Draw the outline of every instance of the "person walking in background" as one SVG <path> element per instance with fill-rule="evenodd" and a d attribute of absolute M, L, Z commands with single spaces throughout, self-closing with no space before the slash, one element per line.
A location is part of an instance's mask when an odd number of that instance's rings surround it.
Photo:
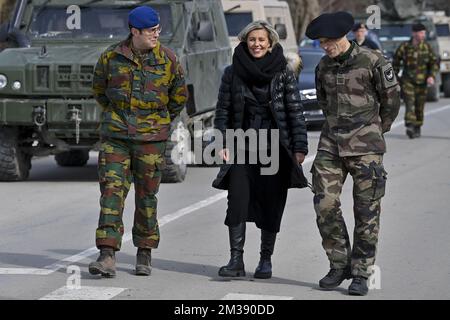
<path fill-rule="evenodd" d="M 421 130 L 424 120 L 424 108 L 427 96 L 427 86 L 431 86 L 435 84 L 436 75 L 439 70 L 437 57 L 429 43 L 425 41 L 426 37 L 426 29 L 423 24 L 419 23 L 412 26 L 412 37 L 410 41 L 402 43 L 396 51 L 393 58 L 393 65 L 396 76 L 402 70 L 401 80 L 402 96 L 405 103 L 405 118 L 406 134 L 410 139 L 419 138 L 421 134 Z"/>

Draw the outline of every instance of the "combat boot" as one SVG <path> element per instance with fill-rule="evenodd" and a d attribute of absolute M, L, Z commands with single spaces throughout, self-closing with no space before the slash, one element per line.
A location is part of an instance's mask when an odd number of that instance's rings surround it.
<path fill-rule="evenodd" d="M 407 125 L 406 128 L 406 133 L 409 138 L 412 139 L 415 137 L 415 130 L 413 125 Z"/>
<path fill-rule="evenodd" d="M 420 126 L 415 126 L 414 129 L 414 138 L 420 138 L 421 134 L 421 130 Z"/>
<path fill-rule="evenodd" d="M 220 268 L 218 274 L 223 277 L 245 277 L 245 269 L 243 259 L 243 249 L 245 241 L 245 234 L 246 226 L 245 222 L 233 227 L 229 227 L 230 248 L 231 256 L 228 264 Z"/>
<path fill-rule="evenodd" d="M 337 287 L 346 279 L 350 279 L 351 277 L 351 271 L 349 267 L 348 267 L 344 269 L 337 269 L 333 268 L 329 271 L 327 275 L 319 281 L 319 286 L 322 288 L 328 289 L 332 289 Z"/>
<path fill-rule="evenodd" d="M 269 232 L 261 229 L 261 245 L 260 258 L 259 263 L 256 269 L 254 274 L 254 278 L 267 279 L 272 277 L 272 268 L 271 257 L 274 251 L 274 247 L 276 239 L 276 233 Z"/>
<path fill-rule="evenodd" d="M 151 249 L 138 248 L 137 252 L 136 261 L 136 265 L 135 272 L 136 270 L 136 275 L 149 276 L 151 273 Z"/>
<path fill-rule="evenodd" d="M 115 263 L 116 263 L 114 248 L 110 247 L 102 247 L 100 250 L 100 255 L 96 261 L 89 264 L 89 274 L 96 275 L 101 274 L 101 276 L 110 278 L 115 277 L 116 273 Z"/>
<path fill-rule="evenodd" d="M 348 290 L 349 295 L 364 296 L 368 294 L 367 278 L 361 277 L 362 276 L 357 276 L 353 278 L 352 282 L 349 287 Z"/>

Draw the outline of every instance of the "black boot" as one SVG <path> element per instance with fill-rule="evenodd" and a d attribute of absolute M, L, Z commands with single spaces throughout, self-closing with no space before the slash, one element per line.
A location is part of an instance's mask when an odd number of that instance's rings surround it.
<path fill-rule="evenodd" d="M 406 128 L 406 133 L 409 138 L 412 139 L 415 137 L 415 130 L 413 125 L 407 125 Z"/>
<path fill-rule="evenodd" d="M 271 278 L 272 274 L 272 270 L 271 257 L 273 253 L 276 239 L 276 233 L 269 232 L 261 229 L 261 243 L 260 260 L 254 274 L 254 278 L 265 279 Z"/>
<path fill-rule="evenodd" d="M 421 130 L 420 126 L 415 126 L 414 129 L 414 138 L 420 138 L 421 134 Z"/>
<path fill-rule="evenodd" d="M 226 277 L 241 277 L 245 276 L 245 271 L 243 259 L 243 249 L 245 241 L 245 236 L 246 226 L 245 222 L 233 227 L 229 227 L 230 249 L 231 255 L 229 263 L 225 266 L 222 266 L 218 272 L 219 276 Z"/>
<path fill-rule="evenodd" d="M 366 296 L 368 292 L 367 279 L 363 277 L 359 276 L 355 276 L 357 277 L 354 277 L 351 284 L 348 289 L 348 291 L 349 295 Z"/>
<path fill-rule="evenodd" d="M 333 269 L 335 268 L 330 269 L 330 270 L 326 276 L 319 281 L 319 286 L 322 288 L 328 289 L 332 289 L 337 287 L 346 279 L 350 279 L 351 277 L 351 271 L 349 267 L 348 267 L 344 269 Z"/>

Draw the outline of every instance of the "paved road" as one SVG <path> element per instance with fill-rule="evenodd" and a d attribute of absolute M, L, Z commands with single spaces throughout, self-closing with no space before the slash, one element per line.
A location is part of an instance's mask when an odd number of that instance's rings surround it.
<path fill-rule="evenodd" d="M 316 282 L 328 271 L 328 264 L 316 226 L 310 190 L 291 190 L 273 258 L 274 276 L 271 280 L 254 280 L 252 276 L 259 254 L 259 231 L 252 225 L 248 225 L 245 258 L 247 277 L 241 280 L 223 280 L 217 276 L 218 267 L 228 261 L 228 247 L 227 230 L 223 223 L 226 206 L 226 194 L 210 187 L 218 168 L 190 168 L 186 182 L 179 184 L 163 184 L 159 196 L 159 215 L 162 226 L 160 248 L 153 253 L 153 272 L 151 277 L 137 277 L 133 275 L 135 249 L 128 240 L 118 255 L 118 274 L 116 279 L 100 279 L 87 274 L 87 264 L 96 258 L 97 252 L 93 246 L 99 208 L 98 204 L 99 192 L 96 176 L 96 154 L 92 155 L 87 167 L 73 169 L 59 168 L 51 157 L 35 160 L 29 181 L 14 183 L 0 183 L 0 299 L 100 298 L 105 299 L 225 299 L 230 298 L 303 299 L 356 299 L 345 294 L 349 281 L 334 291 L 320 291 Z M 401 119 L 386 137 L 388 148 L 385 161 L 388 177 L 387 194 L 382 203 L 380 242 L 376 264 L 380 269 L 380 289 L 373 289 L 367 297 L 357 299 L 450 299 L 450 99 L 443 99 L 438 103 L 427 103 L 427 114 L 422 139 L 410 140 L 406 138 Z M 349 229 L 353 228 L 351 189 L 351 178 L 344 187 L 343 210 Z M 317 146 L 319 131 L 310 131 L 309 138 L 311 151 L 304 168 L 308 173 Z M 131 191 L 126 204 L 125 219 L 126 230 L 130 231 L 133 208 L 133 192 Z M 81 272 L 81 290 L 69 290 L 66 285 L 77 285 L 76 268 Z M 68 274 L 75 267 L 75 275 Z"/>

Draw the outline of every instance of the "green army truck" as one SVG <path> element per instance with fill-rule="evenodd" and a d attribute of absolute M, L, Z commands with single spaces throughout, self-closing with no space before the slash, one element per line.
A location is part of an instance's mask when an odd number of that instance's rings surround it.
<path fill-rule="evenodd" d="M 102 110 L 93 97 L 91 88 L 94 68 L 101 53 L 109 46 L 126 38 L 129 33 L 127 20 L 129 11 L 138 5 L 152 5 L 160 14 L 162 30 L 160 37 L 160 42 L 175 51 L 185 71 L 190 96 L 186 107 L 178 119 L 174 119 L 172 130 L 187 128 L 193 137 L 193 121 L 201 121 L 204 128 L 211 128 L 221 77 L 226 66 L 231 63 L 231 50 L 221 1 L 201 0 L 184 1 L 180 0 L 128 1 L 110 0 L 19 0 L 16 4 L 12 18 L 8 24 L 1 27 L 0 41 L 6 40 L 9 46 L 0 53 L 0 181 L 18 181 L 27 179 L 31 166 L 32 157 L 54 155 L 59 166 L 84 166 L 89 158 L 89 151 L 99 147 L 99 121 Z M 163 174 L 163 182 L 179 182 L 184 180 L 187 169 L 184 153 L 186 135 L 174 133 L 175 138 L 169 141 L 166 153 L 167 166 Z"/>
<path fill-rule="evenodd" d="M 432 19 L 435 25 L 437 34 L 437 40 L 439 45 L 440 53 L 440 70 L 442 81 L 442 90 L 445 97 L 450 97 L 450 16 L 446 15 L 445 11 L 429 11 L 424 13 Z"/>

